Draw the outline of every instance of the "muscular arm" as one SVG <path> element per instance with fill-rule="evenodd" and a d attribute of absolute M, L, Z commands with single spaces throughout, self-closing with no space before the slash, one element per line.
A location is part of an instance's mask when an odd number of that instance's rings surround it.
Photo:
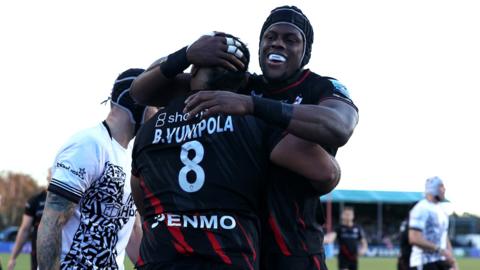
<path fill-rule="evenodd" d="M 143 74 L 136 78 L 131 87 L 131 96 L 139 103 L 154 106 L 162 106 L 175 94 L 179 92 L 184 92 L 190 89 L 190 74 L 180 74 L 170 79 L 165 76 L 160 68 L 161 63 L 167 58 L 165 57 L 154 62 Z M 244 63 L 231 54 L 227 53 L 226 37 L 205 35 L 190 45 L 186 53 L 186 59 L 182 57 L 182 61 L 191 64 L 201 66 L 221 66 L 227 69 L 232 70 L 244 69 Z M 177 62 L 171 62 L 174 64 Z"/>
<path fill-rule="evenodd" d="M 32 226 L 33 221 L 33 217 L 25 214 L 23 216 L 21 225 L 17 235 L 16 238 L 15 244 L 13 248 L 11 256 L 8 263 L 8 268 L 9 270 L 14 269 L 16 263 L 16 259 L 18 256 L 21 250 L 28 238 L 30 234 L 30 230 Z"/>
<path fill-rule="evenodd" d="M 336 147 L 340 147 L 347 143 L 355 128 L 358 122 L 358 114 L 355 108 L 351 105 L 343 101 L 335 99 L 327 99 L 316 105 L 293 105 L 293 111 L 292 118 L 286 130 L 291 133 L 307 140 L 321 144 Z"/>
<path fill-rule="evenodd" d="M 128 243 L 126 248 L 126 252 L 131 261 L 131 262 L 135 264 L 138 258 L 139 254 L 141 241 L 143 233 L 142 231 L 140 215 L 137 213 L 135 217 L 135 223 Z"/>
<path fill-rule="evenodd" d="M 334 157 L 327 153 L 322 147 L 317 144 L 312 143 L 299 138 L 293 135 L 288 134 L 277 144 L 271 153 L 270 158 L 272 162 L 278 165 L 289 169 L 300 174 L 309 179 L 313 187 L 320 193 L 325 194 L 331 191 L 338 184 L 340 177 L 340 168 Z"/>
<path fill-rule="evenodd" d="M 49 269 L 59 269 L 60 265 L 61 243 L 62 241 L 61 236 L 63 227 L 72 215 L 74 211 L 75 203 L 68 200 L 63 197 L 51 192 L 48 192 L 44 210 L 38 231 L 37 240 L 37 255 L 39 267 L 40 270 Z"/>
<path fill-rule="evenodd" d="M 335 147 L 339 147 L 345 144 L 349 139 L 358 122 L 358 114 L 354 106 L 344 101 L 333 98 L 323 100 L 316 105 L 299 104 L 295 105 L 282 104 L 286 107 L 292 106 L 292 112 L 291 119 L 286 129 L 290 133 L 306 140 L 323 145 Z M 185 111 L 191 115 L 195 115 L 201 111 L 207 110 L 203 117 L 208 117 L 217 113 L 222 113 L 242 115 L 252 114 L 271 124 L 278 125 L 277 121 L 272 120 L 270 116 L 259 112 L 255 112 L 253 98 L 250 96 L 238 94 L 226 91 L 201 91 L 187 98 L 186 102 Z M 280 105 L 280 101 L 268 100 L 270 108 Z M 267 109 L 263 111 L 275 111 L 275 109 Z M 282 113 L 275 112 L 274 115 L 278 115 Z"/>
<path fill-rule="evenodd" d="M 164 106 L 169 99 L 175 94 L 185 92 L 189 89 L 190 74 L 178 74 L 175 78 L 169 79 L 164 76 L 160 68 L 161 58 L 152 64 L 149 69 L 135 79 L 131 86 L 131 95 L 138 103 L 153 106 Z"/>

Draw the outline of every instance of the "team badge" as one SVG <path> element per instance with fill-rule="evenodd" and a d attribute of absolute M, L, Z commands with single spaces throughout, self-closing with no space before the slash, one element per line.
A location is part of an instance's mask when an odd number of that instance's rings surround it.
<path fill-rule="evenodd" d="M 345 97 L 350 98 L 350 95 L 348 89 L 342 84 L 337 80 L 333 79 L 329 79 L 333 85 L 334 87 L 334 92 L 336 92 L 340 94 Z"/>

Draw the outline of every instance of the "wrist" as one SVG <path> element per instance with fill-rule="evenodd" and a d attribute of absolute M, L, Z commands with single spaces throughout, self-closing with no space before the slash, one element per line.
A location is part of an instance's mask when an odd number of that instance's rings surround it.
<path fill-rule="evenodd" d="M 290 104 L 283 103 L 279 101 L 272 100 L 255 96 L 251 97 L 253 108 L 253 115 L 260 118 L 268 123 L 275 125 L 282 128 L 287 128 L 291 120 L 293 113 L 293 106 Z"/>
<path fill-rule="evenodd" d="M 187 68 L 191 65 L 187 58 L 187 47 L 184 47 L 179 50 L 169 55 L 168 55 L 166 60 L 160 64 L 160 68 L 163 74 L 166 78 L 172 78 L 176 76 L 177 74 L 181 73 Z"/>

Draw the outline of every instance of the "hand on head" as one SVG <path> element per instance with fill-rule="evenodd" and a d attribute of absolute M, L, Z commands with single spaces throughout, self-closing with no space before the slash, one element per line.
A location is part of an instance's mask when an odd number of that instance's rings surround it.
<path fill-rule="evenodd" d="M 187 52 L 187 58 L 191 64 L 199 66 L 219 66 L 234 71 L 245 70 L 245 65 L 242 61 L 243 54 L 237 50 L 238 46 L 235 46 L 233 39 L 226 37 L 224 33 L 220 32 L 215 32 L 214 35 L 204 35 L 202 36 L 188 47 Z"/>

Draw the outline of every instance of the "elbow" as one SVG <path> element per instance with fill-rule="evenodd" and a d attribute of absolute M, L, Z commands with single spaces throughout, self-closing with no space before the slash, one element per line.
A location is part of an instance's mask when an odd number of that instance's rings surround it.
<path fill-rule="evenodd" d="M 338 166 L 332 166 L 327 169 L 319 167 L 316 171 L 316 173 L 309 178 L 312 186 L 314 187 L 316 191 L 320 193 L 321 195 L 329 193 L 337 186 L 341 177 L 340 167 L 336 164 L 334 164 Z"/>
<path fill-rule="evenodd" d="M 138 78 L 133 81 L 131 86 L 130 89 L 130 94 L 131 96 L 134 100 L 136 102 L 139 104 L 146 104 L 147 102 L 147 101 L 141 93 L 140 88 L 140 84 L 137 80 Z"/>
<path fill-rule="evenodd" d="M 345 145 L 349 140 L 353 133 L 353 129 L 350 129 L 346 127 L 342 127 L 332 131 L 333 138 L 332 141 L 334 142 L 335 146 L 340 147 Z"/>

